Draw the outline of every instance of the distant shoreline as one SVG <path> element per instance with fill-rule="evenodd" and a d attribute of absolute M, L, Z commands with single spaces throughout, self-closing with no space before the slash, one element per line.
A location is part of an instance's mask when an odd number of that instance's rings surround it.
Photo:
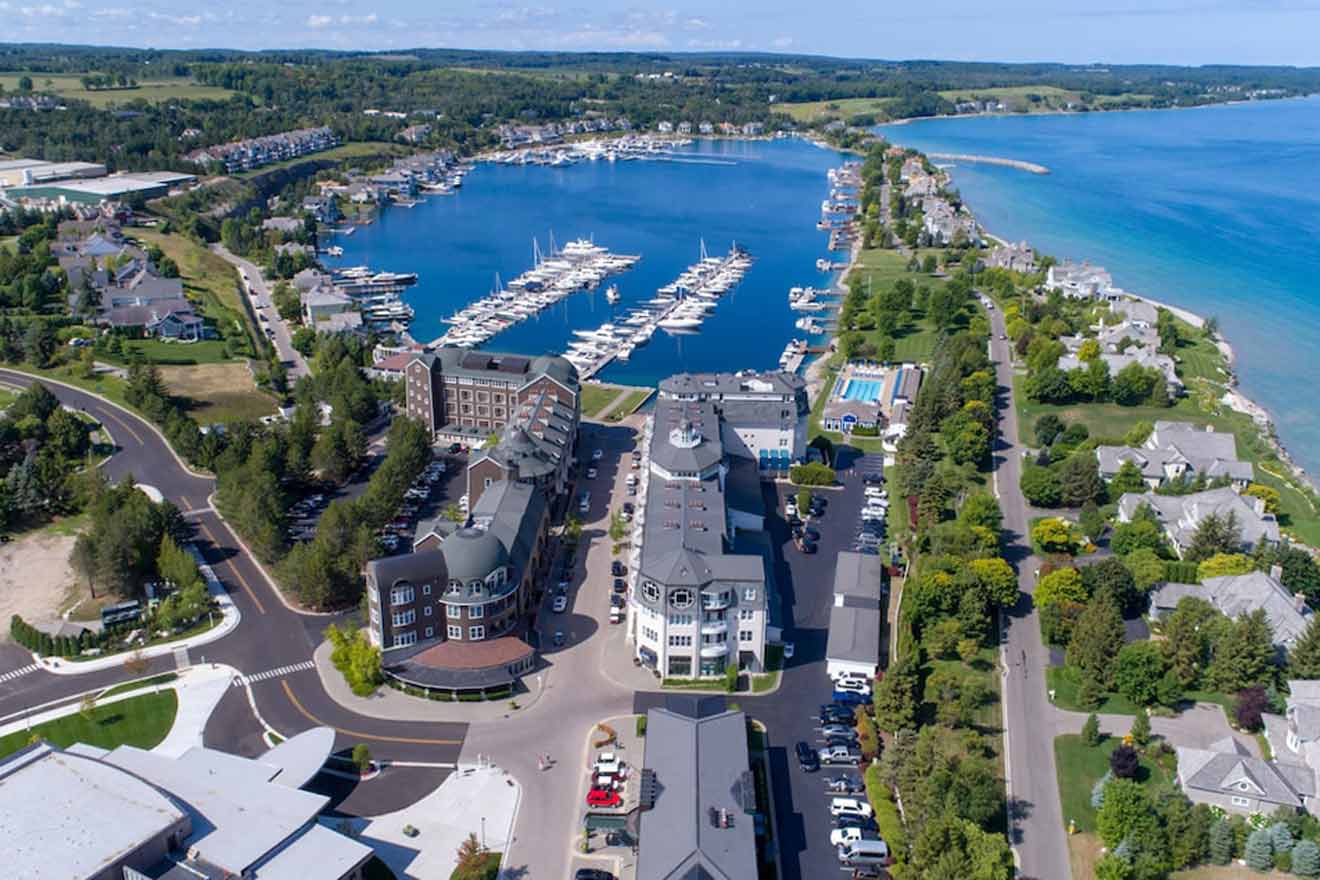
<path fill-rule="evenodd" d="M 980 118 L 1071 116 L 1081 117 L 1117 113 L 1130 113 L 1201 110 L 1219 107 L 1299 100 L 1315 97 L 1314 93 L 1276 98 L 1242 99 L 1187 106 L 1141 107 L 1081 110 L 1045 110 L 1033 112 L 1001 111 L 986 113 L 962 114 L 946 114 L 910 117 L 879 123 L 875 127 L 901 126 L 918 121 L 945 120 L 964 120 Z"/>

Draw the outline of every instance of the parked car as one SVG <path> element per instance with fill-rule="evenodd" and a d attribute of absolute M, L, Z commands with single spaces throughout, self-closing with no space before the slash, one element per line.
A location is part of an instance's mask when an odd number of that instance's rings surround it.
<path fill-rule="evenodd" d="M 878 840 L 879 836 L 874 832 L 857 827 L 835 828 L 830 832 L 830 844 L 837 847 L 863 840 Z"/>
<path fill-rule="evenodd" d="M 599 449 L 594 449 L 591 455 L 591 461 L 600 461 L 603 457 L 603 450 Z"/>
<path fill-rule="evenodd" d="M 627 590 L 627 586 L 626 581 L 622 578 L 615 578 L 613 582 L 612 589 L 614 593 L 625 593 Z"/>
<path fill-rule="evenodd" d="M 574 880 L 615 880 L 615 876 L 608 871 L 599 869 L 589 868 L 579 868 L 574 875 Z"/>
<path fill-rule="evenodd" d="M 855 707 L 851 706 L 831 703 L 820 706 L 819 718 L 822 724 L 851 724 L 855 719 Z"/>
<path fill-rule="evenodd" d="M 851 739 L 857 739 L 857 734 L 856 729 L 849 725 L 840 723 L 830 723 L 823 726 L 821 733 L 825 737 L 843 737 Z"/>
<path fill-rule="evenodd" d="M 625 513 L 630 515 L 635 513 L 635 505 L 631 502 L 624 502 L 622 506 Z"/>
<path fill-rule="evenodd" d="M 566 595 L 556 595 L 552 603 L 552 611 L 555 613 L 562 613 L 566 611 L 568 601 Z"/>
<path fill-rule="evenodd" d="M 552 638 L 552 642 L 553 646 L 557 647 L 564 646 L 566 639 L 565 634 L 561 631 L 556 631 Z"/>
<path fill-rule="evenodd" d="M 861 778 L 855 775 L 845 774 L 825 777 L 824 782 L 828 791 L 845 794 L 856 794 L 865 790 L 864 784 Z"/>
<path fill-rule="evenodd" d="M 864 487 L 864 495 L 869 498 L 872 497 L 884 497 L 887 495 L 887 491 L 882 487 L 878 485 L 868 485 Z"/>
<path fill-rule="evenodd" d="M 821 536 L 819 531 L 813 527 L 807 526 L 802 529 L 803 537 L 811 541 L 815 542 L 819 541 Z"/>
<path fill-rule="evenodd" d="M 614 560 L 611 564 L 611 575 L 615 577 L 622 577 L 626 575 L 627 568 L 620 560 Z"/>
<path fill-rule="evenodd" d="M 820 756 L 809 744 L 804 741 L 800 741 L 796 744 L 795 749 L 800 768 L 805 772 L 813 772 L 819 769 L 821 761 Z"/>
<path fill-rule="evenodd" d="M 847 691 L 857 693 L 869 698 L 871 689 L 870 683 L 864 679 L 859 680 L 855 678 L 843 678 L 835 682 L 835 692 Z"/>
<path fill-rule="evenodd" d="M 788 660 L 793 658 L 795 649 L 794 643 L 790 642 L 783 642 L 782 649 L 783 653 L 782 655 L 784 660 Z"/>
<path fill-rule="evenodd" d="M 791 499 L 785 503 L 785 515 L 791 518 L 798 516 L 798 509 L 795 500 Z"/>
<path fill-rule="evenodd" d="M 824 747 L 842 746 L 849 748 L 858 748 L 859 744 L 856 735 L 850 736 L 832 736 L 824 739 Z"/>
<path fill-rule="evenodd" d="M 841 764 L 855 766 L 860 763 L 862 757 L 859 749 L 841 745 L 832 745 L 821 748 L 818 752 L 819 762 L 824 765 L 836 765 Z"/>
<path fill-rule="evenodd" d="M 837 690 L 836 688 L 831 698 L 836 702 L 854 705 L 863 705 L 870 702 L 870 694 L 869 690 L 863 692 L 851 690 Z"/>
<path fill-rule="evenodd" d="M 622 799 L 618 792 L 612 790 L 596 788 L 591 788 L 586 797 L 587 806 L 608 808 L 617 807 L 622 803 Z"/>
<path fill-rule="evenodd" d="M 626 607 L 626 598 L 621 594 L 615 593 L 610 595 L 610 603 L 612 608 L 619 608 L 621 609 Z"/>
<path fill-rule="evenodd" d="M 585 491 L 580 494 L 579 501 L 579 511 L 584 514 L 588 513 L 590 509 L 590 493 Z"/>
<path fill-rule="evenodd" d="M 831 800 L 830 810 L 832 816 L 851 815 L 869 818 L 874 814 L 871 806 L 862 799 L 850 797 L 836 797 Z"/>

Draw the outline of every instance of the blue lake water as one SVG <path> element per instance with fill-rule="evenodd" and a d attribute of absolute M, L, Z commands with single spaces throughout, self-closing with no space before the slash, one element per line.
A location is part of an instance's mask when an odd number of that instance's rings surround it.
<path fill-rule="evenodd" d="M 490 339 L 485 348 L 527 354 L 564 351 L 575 329 L 593 328 L 648 298 L 698 259 L 702 239 L 711 255 L 724 254 L 735 241 L 756 259 L 739 287 L 725 295 L 697 333 L 673 336 L 658 330 L 648 345 L 638 348 L 628 363 L 615 362 L 598 376 L 603 380 L 649 385 L 674 372 L 774 368 L 788 340 L 804 337 L 787 305 L 787 289 L 799 285 L 823 286 L 832 279 L 815 268 L 815 260 L 826 255 L 827 233 L 816 230 L 821 201 L 828 196 L 827 170 L 841 163 L 842 156 L 797 140 L 772 141 L 699 141 L 683 151 L 683 161 L 594 162 L 561 167 L 478 165 L 455 196 L 434 196 L 413 208 L 390 208 L 373 224 L 334 241 L 345 249 L 335 265 L 369 264 L 373 269 L 418 272 L 420 282 L 405 295 L 416 312 L 411 334 L 420 341 L 430 341 L 448 329 L 442 319 L 491 291 L 497 271 L 506 282 L 532 265 L 534 236 L 544 252 L 552 232 L 558 244 L 585 236 L 617 253 L 642 254 L 642 260 L 626 273 L 612 277 L 593 292 L 577 293 L 534 318 Z M 623 300 L 613 308 L 605 301 L 605 286 L 616 283 Z"/>
<path fill-rule="evenodd" d="M 985 226 L 1000 237 L 1027 240 L 1047 254 L 1104 264 L 1120 287 L 1218 318 L 1236 352 L 1242 391 L 1269 409 L 1282 440 L 1297 460 L 1314 473 L 1320 470 L 1320 397 L 1314 391 L 1320 359 L 1320 265 L 1320 99 L 1310 98 L 1190 110 L 929 120 L 881 129 L 891 141 L 923 150 L 1001 156 L 1041 163 L 1053 171 L 1046 177 L 995 166 L 965 164 L 952 169 L 954 183 Z"/>

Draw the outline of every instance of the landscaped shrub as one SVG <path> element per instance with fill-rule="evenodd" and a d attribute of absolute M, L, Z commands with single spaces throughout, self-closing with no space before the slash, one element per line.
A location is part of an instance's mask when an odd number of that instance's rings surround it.
<path fill-rule="evenodd" d="M 903 823 L 888 787 L 883 780 L 879 764 L 869 765 L 864 774 L 864 781 L 868 800 L 872 808 L 880 836 L 888 843 L 894 859 L 900 863 L 906 862 L 907 852 L 907 838 Z"/>
<path fill-rule="evenodd" d="M 832 468 L 817 462 L 809 462 L 799 465 L 795 465 L 790 468 L 790 478 L 792 482 L 799 485 L 814 486 L 822 486 L 833 485 L 836 480 L 836 473 Z"/>

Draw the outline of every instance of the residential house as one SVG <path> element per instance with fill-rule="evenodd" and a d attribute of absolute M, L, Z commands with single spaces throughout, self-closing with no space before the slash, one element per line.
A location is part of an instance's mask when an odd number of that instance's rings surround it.
<path fill-rule="evenodd" d="M 1163 583 L 1151 592 L 1150 616 L 1157 621 L 1170 615 L 1181 600 L 1189 596 L 1203 599 L 1232 620 L 1259 609 L 1263 609 L 1277 648 L 1281 655 L 1289 651 L 1311 623 L 1312 613 L 1303 595 L 1290 592 L 1281 582 L 1281 569 L 1277 565 L 1269 574 L 1255 570 L 1246 574 L 1206 578 L 1199 584 Z"/>
<path fill-rule="evenodd" d="M 318 224 L 334 224 L 339 222 L 343 219 L 336 199 L 332 196 L 312 196 L 304 198 L 302 204 L 303 212 L 311 215 Z"/>
<path fill-rule="evenodd" d="M 1168 483 L 1201 476 L 1211 480 L 1227 478 L 1239 492 L 1252 482 L 1254 475 L 1253 464 L 1238 459 L 1234 434 L 1215 431 L 1212 425 L 1202 429 L 1191 423 L 1170 421 L 1158 421 L 1144 445 L 1139 448 L 1123 446 L 1097 446 L 1096 451 L 1101 477 L 1112 481 L 1124 463 L 1130 461 L 1137 467 L 1146 483 L 1154 488 Z"/>
<path fill-rule="evenodd" d="M 300 217 L 273 217 L 263 220 L 261 227 L 264 231 L 276 231 L 284 235 L 293 236 L 300 234 L 304 231 L 304 220 Z"/>
<path fill-rule="evenodd" d="M 1176 364 L 1172 358 L 1145 347 L 1127 348 L 1121 353 L 1100 352 L 1099 359 L 1107 365 L 1110 377 L 1116 376 L 1122 369 L 1134 363 L 1144 368 L 1158 370 L 1163 377 L 1170 395 L 1177 396 L 1185 392 L 1185 386 L 1177 372 Z M 1057 363 L 1058 368 L 1066 372 L 1085 368 L 1089 365 L 1075 353 L 1061 355 Z"/>
<path fill-rule="evenodd" d="M 1314 772 L 1320 772 L 1320 680 L 1288 680 L 1287 685 L 1288 694 L 1285 698 L 1285 714 L 1281 716 L 1268 713 L 1264 715 L 1265 737 L 1276 760 L 1291 763 L 1299 763 Z M 1314 801 L 1306 806 L 1313 812 L 1317 805 Z"/>
<path fill-rule="evenodd" d="M 1235 737 L 1230 736 L 1203 749 L 1180 747 L 1176 749 L 1178 783 L 1193 803 L 1203 803 L 1231 813 L 1269 815 L 1281 806 L 1293 809 L 1310 809 L 1315 803 L 1317 783 L 1315 770 L 1302 764 L 1263 760 L 1253 755 L 1250 749 Z"/>
<path fill-rule="evenodd" d="M 1153 493 L 1123 493 L 1118 502 L 1118 522 L 1129 523 L 1142 506 L 1149 506 L 1179 556 L 1189 547 L 1198 528 L 1207 517 L 1214 515 L 1221 517 L 1233 516 L 1240 531 L 1242 551 L 1250 552 L 1259 544 L 1277 544 L 1281 538 L 1277 519 L 1265 510 L 1265 503 L 1262 499 L 1241 495 L 1231 488 L 1225 487 L 1179 496 L 1160 495 Z"/>
<path fill-rule="evenodd" d="M 656 126 L 658 133 L 672 133 L 674 130 L 674 124 L 668 121 L 659 121 Z"/>
<path fill-rule="evenodd" d="M 1057 290 L 1067 297 L 1082 299 L 1112 299 L 1117 297 L 1118 293 L 1113 285 L 1111 276 L 1101 267 L 1084 262 L 1079 264 L 1068 261 L 1048 268 L 1044 287 L 1048 290 Z"/>
<path fill-rule="evenodd" d="M 339 139 L 328 126 L 291 131 L 197 149 L 185 155 L 185 160 L 200 165 L 218 164 L 223 166 L 226 173 L 248 170 L 328 149 L 338 145 Z"/>
<path fill-rule="evenodd" d="M 987 266 L 993 268 L 1000 268 L 1025 274 L 1034 274 L 1037 269 L 1034 250 L 1027 242 L 1023 241 L 1018 243 L 997 246 L 990 253 L 986 261 Z"/>

